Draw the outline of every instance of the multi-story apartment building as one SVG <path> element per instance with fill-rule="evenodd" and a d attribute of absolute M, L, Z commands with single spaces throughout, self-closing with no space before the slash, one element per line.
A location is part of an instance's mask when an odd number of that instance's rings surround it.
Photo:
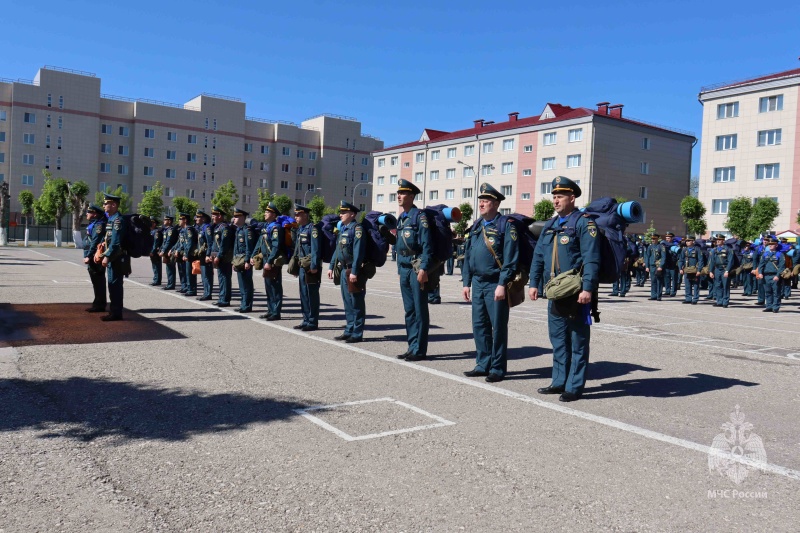
<path fill-rule="evenodd" d="M 215 189 L 230 180 L 238 187 L 241 206 L 252 212 L 258 205 L 257 188 L 287 195 L 297 203 L 314 196 L 311 192 L 325 197 L 329 204 L 351 198 L 357 185 L 371 181 L 371 152 L 383 148 L 381 140 L 361 133 L 361 125 L 356 119 L 326 114 L 307 119 L 300 124 L 246 116 L 246 104 L 238 99 L 203 93 L 182 105 L 101 94 L 101 79 L 89 73 L 44 66 L 32 81 L 0 79 L 0 181 L 8 180 L 12 194 L 12 217 L 18 217 L 18 192 L 26 187 L 38 196 L 43 183 L 42 170 L 49 170 L 56 177 L 86 181 L 94 191 L 123 187 L 136 207 L 144 192 L 158 180 L 165 188 L 165 206 L 176 196 L 187 196 L 208 208 Z M 367 210 L 370 206 L 369 193 L 356 196 L 356 203 Z"/>
<path fill-rule="evenodd" d="M 712 233 L 723 232 L 729 203 L 732 199 L 742 196 L 753 198 L 770 197 L 777 201 L 781 211 L 772 228 L 780 232 L 786 230 L 800 231 L 800 226 L 796 222 L 800 201 L 800 109 L 798 102 L 800 91 L 800 69 L 792 70 L 732 83 L 724 83 L 702 88 L 698 97 L 703 107 L 703 115 L 699 198 L 708 208 L 709 229 Z"/>
<path fill-rule="evenodd" d="M 679 203 L 689 190 L 692 145 L 696 140 L 692 134 L 623 117 L 621 105 L 610 105 L 604 101 L 594 109 L 569 107 L 558 104 L 547 104 L 541 114 L 521 119 L 518 112 L 509 113 L 507 120 L 499 123 L 476 120 L 472 128 L 453 132 L 425 129 L 418 140 L 373 152 L 375 183 L 372 197 L 374 209 L 396 212 L 396 184 L 398 179 L 413 180 L 422 191 L 417 200 L 418 205 L 446 204 L 453 207 L 468 201 L 476 207 L 479 182 L 489 182 L 507 197 L 501 208 L 505 213 L 516 212 L 532 215 L 535 202 L 550 197 L 552 179 L 556 176 L 565 176 L 579 183 L 584 193 L 577 204 L 584 205 L 593 198 L 611 196 L 640 201 L 645 211 L 645 223 L 630 225 L 630 232 L 644 232 L 652 219 L 659 230 L 683 231 L 684 225 L 679 214 Z"/>

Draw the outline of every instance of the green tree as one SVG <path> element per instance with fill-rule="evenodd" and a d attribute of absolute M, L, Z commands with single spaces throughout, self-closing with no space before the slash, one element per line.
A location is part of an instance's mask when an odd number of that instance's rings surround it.
<path fill-rule="evenodd" d="M 754 238 L 770 230 L 776 217 L 780 215 L 780 209 L 776 201 L 768 197 L 762 197 L 757 199 L 752 208 L 749 227 L 749 237 L 742 237 L 752 241 L 750 237 Z"/>
<path fill-rule="evenodd" d="M 89 186 L 84 180 L 80 180 L 74 183 L 67 182 L 68 185 L 70 210 L 72 214 L 73 230 L 78 232 L 84 214 L 89 205 L 88 197 L 90 192 Z"/>
<path fill-rule="evenodd" d="M 273 201 L 281 214 L 284 215 L 288 215 L 293 206 L 293 201 L 285 194 L 274 197 Z"/>
<path fill-rule="evenodd" d="M 319 196 L 314 196 L 308 203 L 306 206 L 311 210 L 311 218 L 314 223 L 321 222 L 322 218 L 326 213 L 327 206 L 326 205 L 323 197 Z"/>
<path fill-rule="evenodd" d="M 62 218 L 70 210 L 68 182 L 62 178 L 53 178 L 50 172 L 42 171 L 45 178 L 41 194 L 34 202 L 34 210 L 37 221 L 41 224 L 54 224 L 56 231 L 62 231 Z"/>
<path fill-rule="evenodd" d="M 140 214 L 161 219 L 164 213 L 163 191 L 163 187 L 159 180 L 152 187 L 143 194 L 142 200 L 138 205 L 138 212 Z"/>
<path fill-rule="evenodd" d="M 186 213 L 191 215 L 192 217 L 199 207 L 198 203 L 191 199 L 184 196 L 180 196 L 173 198 L 172 203 L 176 210 L 176 213 Z"/>
<path fill-rule="evenodd" d="M 99 191 L 95 193 L 95 204 L 102 205 L 104 201 L 104 192 L 121 198 L 119 208 L 119 213 L 123 214 L 130 213 L 132 205 L 130 194 L 123 192 L 122 186 L 120 186 L 113 190 Z"/>
<path fill-rule="evenodd" d="M 750 198 L 741 196 L 731 200 L 728 206 L 728 211 L 726 220 L 723 225 L 734 235 L 743 239 L 752 240 L 749 229 L 752 212 L 752 202 Z"/>
<path fill-rule="evenodd" d="M 458 208 L 461 212 L 462 216 L 462 220 L 455 225 L 455 231 L 457 235 L 465 235 L 470 224 L 473 214 L 473 208 L 471 204 L 466 202 L 459 205 Z"/>
<path fill-rule="evenodd" d="M 654 225 L 654 220 L 651 220 L 651 222 L 650 226 L 646 231 L 644 237 L 644 242 L 649 243 L 651 239 L 652 235 L 656 233 L 656 229 Z"/>
<path fill-rule="evenodd" d="M 230 214 L 231 214 L 233 208 L 238 203 L 239 199 L 238 191 L 231 179 L 227 183 L 222 185 L 217 189 L 212 197 L 212 205 Z"/>
<path fill-rule="evenodd" d="M 19 193 L 18 198 L 21 208 L 21 215 L 25 217 L 26 225 L 27 230 L 27 218 L 33 213 L 35 198 L 33 194 L 30 190 L 24 190 Z"/>
<path fill-rule="evenodd" d="M 538 221 L 544 221 L 550 219 L 555 214 L 555 210 L 554 205 L 552 201 L 548 199 L 542 199 L 534 205 L 534 219 Z"/>
<path fill-rule="evenodd" d="M 706 209 L 704 205 L 695 197 L 690 195 L 683 198 L 680 205 L 680 213 L 686 224 L 689 233 L 695 236 L 702 236 L 707 231 L 707 224 L 705 219 Z"/>
<path fill-rule="evenodd" d="M 258 201 L 258 207 L 256 213 L 251 213 L 252 217 L 259 221 L 264 221 L 264 213 L 268 205 L 274 198 L 274 194 L 269 192 L 267 189 L 261 189 L 257 189 Z"/>

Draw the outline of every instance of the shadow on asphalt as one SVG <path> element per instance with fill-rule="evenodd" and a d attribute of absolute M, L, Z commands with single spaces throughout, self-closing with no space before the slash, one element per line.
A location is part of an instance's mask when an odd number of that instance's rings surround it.
<path fill-rule="evenodd" d="M 634 379 L 602 384 L 597 387 L 589 387 L 584 390 L 584 399 L 599 399 L 630 396 L 661 398 L 682 397 L 700 394 L 713 391 L 728 389 L 735 386 L 743 386 L 750 387 L 759 385 L 759 383 L 699 373 L 682 377 Z M 592 379 L 590 367 L 589 375 Z"/>
<path fill-rule="evenodd" d="M 185 440 L 195 435 L 240 430 L 254 424 L 288 419 L 298 415 L 292 409 L 300 409 L 314 403 L 255 397 L 237 393 L 225 393 L 211 394 L 196 390 L 173 388 L 160 388 L 144 384 L 77 377 L 66 379 L 48 380 L 0 379 L 0 431 L 38 430 L 43 432 L 38 438 L 53 438 L 64 437 L 88 441 L 103 437 L 115 437 L 124 441 L 138 439 L 173 441 Z"/>

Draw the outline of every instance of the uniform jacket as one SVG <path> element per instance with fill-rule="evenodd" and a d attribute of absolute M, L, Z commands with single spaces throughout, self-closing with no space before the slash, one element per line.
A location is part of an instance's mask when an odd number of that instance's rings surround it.
<path fill-rule="evenodd" d="M 500 234 L 500 227 L 501 215 L 498 214 L 493 220 L 487 221 L 480 219 L 471 229 L 466 238 L 465 245 L 465 257 L 462 272 L 463 287 L 470 287 L 473 279 L 486 282 L 495 282 L 499 285 L 505 285 L 514 279 L 518 269 L 519 249 L 518 234 L 515 226 L 506 220 L 504 231 Z M 495 255 L 487 248 L 487 239 Z"/>
<path fill-rule="evenodd" d="M 217 254 L 220 261 L 230 262 L 233 257 L 233 249 L 235 238 L 235 228 L 229 224 L 224 222 L 221 222 L 214 227 L 212 252 Z"/>
<path fill-rule="evenodd" d="M 758 266 L 758 273 L 763 275 L 766 277 L 774 277 L 781 273 L 786 267 L 785 257 L 783 253 L 766 250 L 761 257 Z"/>
<path fill-rule="evenodd" d="M 709 264 L 710 270 L 721 270 L 728 271 L 732 270 L 734 262 L 734 252 L 729 246 L 724 245 L 715 247 L 714 246 L 709 255 Z"/>
<path fill-rule="evenodd" d="M 109 261 L 113 261 L 124 255 L 125 251 L 123 248 L 123 239 L 127 228 L 127 224 L 124 218 L 118 213 L 108 218 L 105 237 L 106 250 L 104 256 L 109 258 Z"/>
<path fill-rule="evenodd" d="M 319 270 L 322 266 L 322 250 L 320 242 L 320 230 L 319 225 L 310 222 L 304 226 L 298 228 L 296 238 L 297 238 L 295 255 L 300 258 L 305 257 L 310 257 L 311 261 L 310 270 Z"/>
<path fill-rule="evenodd" d="M 409 212 L 401 214 L 398 220 L 397 229 L 396 249 L 398 257 L 397 264 L 399 273 L 401 267 L 411 268 L 413 260 L 417 258 L 421 260 L 420 269 L 428 271 L 433 265 L 433 255 L 432 237 L 428 220 L 424 211 L 420 210 L 413 205 Z"/>
<path fill-rule="evenodd" d="M 153 237 L 153 245 L 150 252 L 151 255 L 157 255 L 161 248 L 163 244 L 164 236 L 163 227 L 157 227 L 150 232 Z"/>
<path fill-rule="evenodd" d="M 705 266 L 705 259 L 701 250 L 696 245 L 689 247 L 683 247 L 679 253 L 678 266 L 680 270 L 684 270 L 686 266 L 693 266 L 697 268 L 698 272 Z"/>
<path fill-rule="evenodd" d="M 655 271 L 658 267 L 664 269 L 668 260 L 666 248 L 663 242 L 648 245 L 645 260 L 645 264 L 651 271 Z"/>
<path fill-rule="evenodd" d="M 84 249 L 84 258 L 89 257 L 93 257 L 97 250 L 99 244 L 104 241 L 105 237 L 107 219 L 103 216 L 92 221 L 86 228 L 86 237 L 83 241 Z"/>
<path fill-rule="evenodd" d="M 545 226 L 534 250 L 531 271 L 530 288 L 538 288 L 544 286 L 549 280 L 551 275 L 553 258 L 553 246 L 556 245 L 556 254 L 558 265 L 555 269 L 556 275 L 569 270 L 583 267 L 582 290 L 591 292 L 597 289 L 599 282 L 600 248 L 597 238 L 598 230 L 594 221 L 587 217 L 582 216 L 578 210 L 561 219 L 557 215 Z M 571 217 L 576 218 L 573 231 L 570 222 Z"/>
<path fill-rule="evenodd" d="M 366 247 L 366 240 L 368 236 L 364 234 L 363 226 L 354 221 L 347 225 L 343 225 L 340 232 L 337 237 L 337 244 L 331 262 L 331 270 L 338 261 L 343 264 L 343 269 L 351 269 L 352 275 L 358 275 L 363 263 L 367 260 Z"/>
<path fill-rule="evenodd" d="M 263 226 L 258 243 L 258 251 L 262 253 L 264 258 L 264 263 L 273 265 L 278 256 L 285 255 L 285 238 L 283 226 L 277 221 L 273 221 Z"/>
<path fill-rule="evenodd" d="M 174 226 L 167 226 L 163 228 L 163 243 L 160 250 L 162 253 L 166 254 L 172 250 L 178 240 L 179 235 L 178 228 Z"/>
<path fill-rule="evenodd" d="M 244 225 L 241 227 L 237 227 L 234 248 L 234 256 L 244 256 L 245 261 L 249 261 L 254 254 L 258 243 L 258 229 L 250 225 Z"/>
<path fill-rule="evenodd" d="M 184 233 L 185 236 L 184 241 L 183 255 L 187 257 L 190 261 L 196 259 L 199 245 L 199 241 L 197 227 L 190 225 L 185 228 Z"/>

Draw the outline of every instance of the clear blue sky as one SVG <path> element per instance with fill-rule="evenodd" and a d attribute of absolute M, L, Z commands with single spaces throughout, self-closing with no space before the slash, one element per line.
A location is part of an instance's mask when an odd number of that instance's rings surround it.
<path fill-rule="evenodd" d="M 267 1 L 119 2 L 78 0 L 73 2 L 8 2 L 4 11 L 2 77 L 31 79 L 43 64 L 96 72 L 102 79 L 103 93 L 181 103 L 202 92 L 236 96 L 246 101 L 248 115 L 297 122 L 323 112 L 357 117 L 365 132 L 382 138 L 387 146 L 416 139 L 424 127 L 452 131 L 470 126 L 475 118 L 500 121 L 512 110 L 527 116 L 539 113 L 546 102 L 589 107 L 600 101 L 625 104 L 625 115 L 701 134 L 701 107 L 696 98 L 700 86 L 800 67 L 800 10 L 789 3 L 644 1 L 586 2 L 476 1 L 446 2 L 290 1 L 279 4 Z M 698 169 L 699 149 L 694 149 L 693 170 Z"/>

